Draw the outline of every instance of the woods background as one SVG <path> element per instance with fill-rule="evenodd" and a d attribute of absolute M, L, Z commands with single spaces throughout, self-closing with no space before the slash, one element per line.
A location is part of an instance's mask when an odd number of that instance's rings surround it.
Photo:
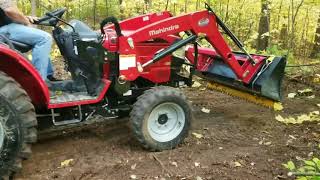
<path fill-rule="evenodd" d="M 42 16 L 45 12 L 61 7 L 67 7 L 68 11 L 64 17 L 68 20 L 75 18 L 84 21 L 96 29 L 98 27 L 101 20 L 108 16 L 115 16 L 120 19 L 123 19 L 149 12 L 158 12 L 166 10 L 171 11 L 172 14 L 177 15 L 198 10 L 204 9 L 204 1 L 209 4 L 240 39 L 246 44 L 247 48 L 250 52 L 266 53 L 278 55 L 288 55 L 289 63 L 300 63 L 296 59 L 303 59 L 300 61 L 319 61 L 320 55 L 320 0 L 262 0 L 258 1 L 252 0 L 209 0 L 205 1 L 201 0 L 135 0 L 17 0 L 19 8 L 26 14 L 30 14 L 38 16 Z"/>

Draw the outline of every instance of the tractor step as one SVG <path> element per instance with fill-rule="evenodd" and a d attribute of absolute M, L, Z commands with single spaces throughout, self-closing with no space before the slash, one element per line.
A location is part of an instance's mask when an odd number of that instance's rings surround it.
<path fill-rule="evenodd" d="M 80 101 L 93 100 L 94 100 L 98 98 L 98 96 L 91 96 L 86 92 L 72 92 L 74 93 L 69 92 L 59 91 L 58 91 L 51 92 L 52 96 L 50 98 L 50 104 L 58 104 L 74 102 Z"/>

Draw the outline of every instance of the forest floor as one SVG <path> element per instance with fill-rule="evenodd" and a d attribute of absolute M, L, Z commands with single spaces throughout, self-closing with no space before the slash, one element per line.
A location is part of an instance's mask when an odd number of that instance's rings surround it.
<path fill-rule="evenodd" d="M 33 155 L 31 159 L 23 163 L 23 171 L 17 175 L 16 179 L 31 179 L 35 180 L 54 179 L 138 179 L 194 179 L 198 180 L 205 179 L 264 179 L 268 180 L 277 179 L 288 179 L 287 172 L 281 165 L 290 160 L 307 159 L 313 156 L 320 156 L 319 146 L 320 140 L 320 125 L 315 122 L 296 125 L 288 125 L 280 123 L 274 117 L 280 113 L 283 117 L 294 116 L 313 111 L 319 111 L 320 97 L 319 90 L 314 91 L 315 98 L 299 97 L 292 99 L 285 98 L 284 103 L 285 109 L 281 112 L 276 112 L 214 91 L 206 90 L 201 91 L 197 88 L 183 89 L 194 105 L 194 119 L 190 135 L 183 144 L 173 150 L 161 152 L 149 152 L 143 149 L 133 137 L 128 126 L 128 119 L 107 121 L 103 123 L 94 124 L 74 131 L 61 133 L 53 136 L 46 134 L 41 135 L 38 143 L 33 146 Z M 308 87 L 304 85 L 285 80 L 285 95 Z M 200 110 L 204 107 L 210 109 L 211 113 L 205 113 Z M 204 136 L 197 139 L 192 133 Z M 67 166 L 61 167 L 62 162 Z"/>

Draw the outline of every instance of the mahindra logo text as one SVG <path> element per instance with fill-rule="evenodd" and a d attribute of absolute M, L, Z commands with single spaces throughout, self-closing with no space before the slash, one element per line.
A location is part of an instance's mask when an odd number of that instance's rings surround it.
<path fill-rule="evenodd" d="M 149 35 L 151 36 L 156 35 L 170 31 L 176 30 L 179 29 L 180 26 L 178 25 L 171 25 L 173 26 L 161 28 L 157 30 L 155 30 L 149 31 Z"/>

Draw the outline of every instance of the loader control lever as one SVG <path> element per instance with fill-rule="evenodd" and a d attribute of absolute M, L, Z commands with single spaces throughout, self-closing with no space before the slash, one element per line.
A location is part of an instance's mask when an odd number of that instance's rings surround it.
<path fill-rule="evenodd" d="M 106 25 L 110 23 L 113 23 L 115 28 L 116 33 L 118 37 L 122 36 L 122 34 L 120 26 L 118 21 L 115 17 L 111 16 L 113 17 L 108 17 L 101 22 L 100 25 L 100 29 L 102 34 L 105 34 L 104 27 Z"/>
<path fill-rule="evenodd" d="M 255 59 L 248 53 L 243 44 L 232 32 L 228 27 L 216 14 L 209 5 L 210 4 L 205 3 L 205 7 L 209 12 L 213 13 L 213 14 L 216 18 L 216 20 L 218 24 L 222 29 L 233 41 L 242 52 L 246 54 L 253 65 L 255 65 L 257 63 Z"/>

